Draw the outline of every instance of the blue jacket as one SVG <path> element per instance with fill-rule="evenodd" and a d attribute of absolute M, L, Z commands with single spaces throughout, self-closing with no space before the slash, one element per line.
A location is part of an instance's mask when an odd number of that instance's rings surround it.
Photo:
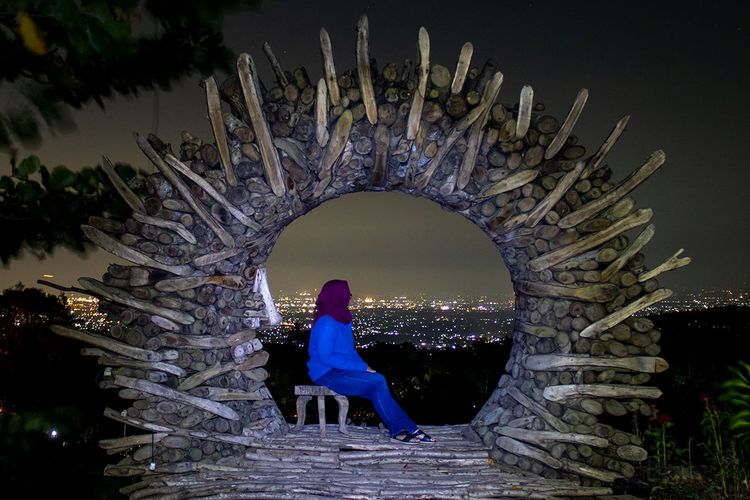
<path fill-rule="evenodd" d="M 361 359 L 355 349 L 351 323 L 340 323 L 327 314 L 318 319 L 313 328 L 310 335 L 309 348 L 308 372 L 311 380 L 315 382 L 332 368 L 366 371 L 368 365 Z"/>

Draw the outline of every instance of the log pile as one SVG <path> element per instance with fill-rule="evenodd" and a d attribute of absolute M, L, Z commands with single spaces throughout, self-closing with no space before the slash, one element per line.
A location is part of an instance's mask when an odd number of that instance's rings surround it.
<path fill-rule="evenodd" d="M 259 81 L 253 59 L 245 53 L 238 59 L 237 74 L 221 84 L 206 80 L 207 106 L 214 137 L 204 141 L 184 132 L 177 152 L 156 137 L 135 136 L 137 144 L 158 169 L 147 180 L 148 196 L 141 200 L 120 180 L 113 183 L 134 211 L 124 222 L 95 217 L 83 228 L 90 240 L 133 265 L 112 265 L 101 279 L 81 278 L 81 286 L 98 298 L 116 324 L 106 337 L 56 328 L 57 332 L 95 345 L 84 352 L 110 367 L 102 387 L 117 388 L 130 406 L 121 412 L 107 409 L 107 416 L 160 436 L 107 443 L 109 450 L 135 449 L 107 473 L 123 475 L 143 474 L 143 465 L 153 459 L 159 468 L 186 461 L 211 464 L 229 456 L 242 456 L 257 438 L 282 435 L 288 428 L 265 385 L 267 354 L 255 336 L 258 329 L 279 321 L 267 284 L 264 265 L 281 231 L 293 220 L 326 201 L 356 191 L 398 191 L 429 199 L 471 220 L 495 243 L 509 270 L 517 294 L 512 354 L 497 387 L 469 426 L 473 437 L 488 446 L 493 461 L 551 478 L 578 478 L 593 486 L 634 475 L 634 464 L 646 457 L 639 437 L 599 421 L 650 411 L 646 399 L 658 397 L 659 389 L 648 386 L 650 374 L 667 369 L 659 348 L 660 333 L 639 311 L 671 295 L 656 279 L 659 274 L 689 263 L 676 255 L 650 272 L 641 251 L 655 231 L 650 225 L 633 241 L 627 233 L 650 222 L 652 210 L 637 208 L 629 193 L 665 163 L 665 153 L 658 151 L 620 182 L 603 160 L 627 126 L 628 116 L 617 123 L 600 148 L 588 157 L 573 132 L 589 93 L 581 89 L 563 122 L 546 113 L 529 86 L 522 88 L 516 108 L 498 103 L 503 76 L 491 63 L 473 66 L 471 43 L 461 49 L 455 73 L 430 61 L 430 37 L 423 27 L 418 32 L 418 64 L 377 66 L 369 53 L 370 26 L 364 16 L 357 25 L 357 70 L 338 71 L 329 34 L 321 29 L 322 75 L 314 86 L 304 68 L 287 71 L 268 45 L 264 46 L 277 78 L 268 88 Z"/>
<path fill-rule="evenodd" d="M 332 425 L 328 438 L 321 439 L 314 424 L 292 438 L 275 438 L 253 443 L 244 457 L 227 457 L 216 464 L 194 463 L 174 464 L 170 467 L 123 488 L 121 492 L 137 499 L 168 498 L 272 498 L 283 499 L 314 498 L 388 498 L 411 499 L 436 498 L 549 498 L 592 497 L 611 494 L 609 487 L 583 487 L 576 481 L 542 478 L 507 466 L 492 464 L 485 446 L 467 441 L 460 436 L 464 426 L 427 427 L 426 431 L 437 438 L 439 442 L 429 446 L 417 446 L 395 443 L 376 428 L 352 428 L 352 436 L 337 435 Z"/>

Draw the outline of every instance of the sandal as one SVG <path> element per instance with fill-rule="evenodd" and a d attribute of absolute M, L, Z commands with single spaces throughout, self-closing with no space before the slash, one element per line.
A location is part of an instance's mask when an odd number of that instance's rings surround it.
<path fill-rule="evenodd" d="M 419 442 L 426 443 L 433 443 L 437 441 L 432 437 L 420 429 L 418 429 L 409 435 L 411 436 Z"/>
<path fill-rule="evenodd" d="M 420 442 L 417 436 L 419 435 L 417 431 L 410 433 L 404 430 L 400 432 L 400 433 L 396 435 L 391 437 L 391 439 L 402 443 L 409 444 L 416 444 Z"/>

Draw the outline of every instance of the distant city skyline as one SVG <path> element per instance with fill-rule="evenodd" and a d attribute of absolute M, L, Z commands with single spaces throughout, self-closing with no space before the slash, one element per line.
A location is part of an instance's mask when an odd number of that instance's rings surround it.
<path fill-rule="evenodd" d="M 379 66 L 415 57 L 417 30 L 424 25 L 431 35 L 431 61 L 453 69 L 461 46 L 468 40 L 475 45 L 473 65 L 480 66 L 490 57 L 505 76 L 499 101 L 512 106 L 524 84 L 533 85 L 535 102 L 545 103 L 546 112 L 563 119 L 580 87 L 589 88 L 590 98 L 574 133 L 590 154 L 596 150 L 616 122 L 625 114 L 632 116 L 627 131 L 608 157 L 615 183 L 627 176 L 656 149 L 663 149 L 668 157 L 665 166 L 632 194 L 639 206 L 653 208 L 656 234 L 644 251 L 651 269 L 682 247 L 693 264 L 658 277 L 663 287 L 675 289 L 740 288 L 750 282 L 750 266 L 746 266 L 746 250 L 750 245 L 750 216 L 745 189 L 750 183 L 744 136 L 750 128 L 750 66 L 742 63 L 750 46 L 744 3 L 722 3 L 720 8 L 674 1 L 646 3 L 618 2 L 483 2 L 469 8 L 448 1 L 310 2 L 263 2 L 259 10 L 228 16 L 223 30 L 226 42 L 234 51 L 254 54 L 262 80 L 270 83 L 274 77 L 260 47 L 269 40 L 285 69 L 305 66 L 314 82 L 322 74 L 318 42 L 320 27 L 329 30 L 338 69 L 354 68 L 355 25 L 363 12 L 369 16 L 371 54 Z M 493 243 L 468 221 L 429 202 L 396 193 L 362 193 L 330 201 L 294 222 L 283 232 L 268 262 L 271 291 L 319 287 L 330 278 L 347 278 L 354 290 L 369 293 L 512 294 L 508 273 Z M 154 132 L 176 148 L 182 129 L 212 142 L 199 75 L 194 75 L 168 92 L 146 92 L 134 100 L 115 98 L 102 110 L 93 104 L 74 113 L 78 131 L 45 138 L 42 148 L 34 151 L 46 165 L 82 166 L 100 163 L 102 155 L 154 171 L 132 140 L 132 131 Z M 31 287 L 46 273 L 62 285 L 75 285 L 79 276 L 101 277 L 108 262 L 123 262 L 99 250 L 84 259 L 58 248 L 52 258 L 40 262 L 28 254 L 0 271 L 0 287 L 6 288 L 20 281 Z M 11 171 L 4 157 L 2 175 Z"/>

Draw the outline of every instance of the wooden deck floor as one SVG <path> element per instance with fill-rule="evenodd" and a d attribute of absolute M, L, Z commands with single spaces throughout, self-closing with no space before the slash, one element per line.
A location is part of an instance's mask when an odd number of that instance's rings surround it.
<path fill-rule="evenodd" d="M 189 498 L 214 499 L 313 499 L 332 498 L 355 499 L 392 499 L 536 498 L 591 497 L 612 494 L 609 488 L 583 487 L 568 481 L 547 479 L 511 467 L 492 464 L 485 447 L 461 437 L 462 426 L 446 426 L 424 427 L 425 431 L 437 439 L 436 443 L 404 444 L 393 441 L 378 428 L 350 427 L 351 437 L 338 433 L 336 425 L 328 425 L 326 437 L 320 438 L 318 425 L 308 425 L 298 433 L 291 433 L 284 437 L 259 441 L 248 450 L 245 457 L 229 457 L 218 464 L 194 464 L 191 470 L 178 474 L 154 474 L 122 491 L 133 499 L 185 499 Z"/>

